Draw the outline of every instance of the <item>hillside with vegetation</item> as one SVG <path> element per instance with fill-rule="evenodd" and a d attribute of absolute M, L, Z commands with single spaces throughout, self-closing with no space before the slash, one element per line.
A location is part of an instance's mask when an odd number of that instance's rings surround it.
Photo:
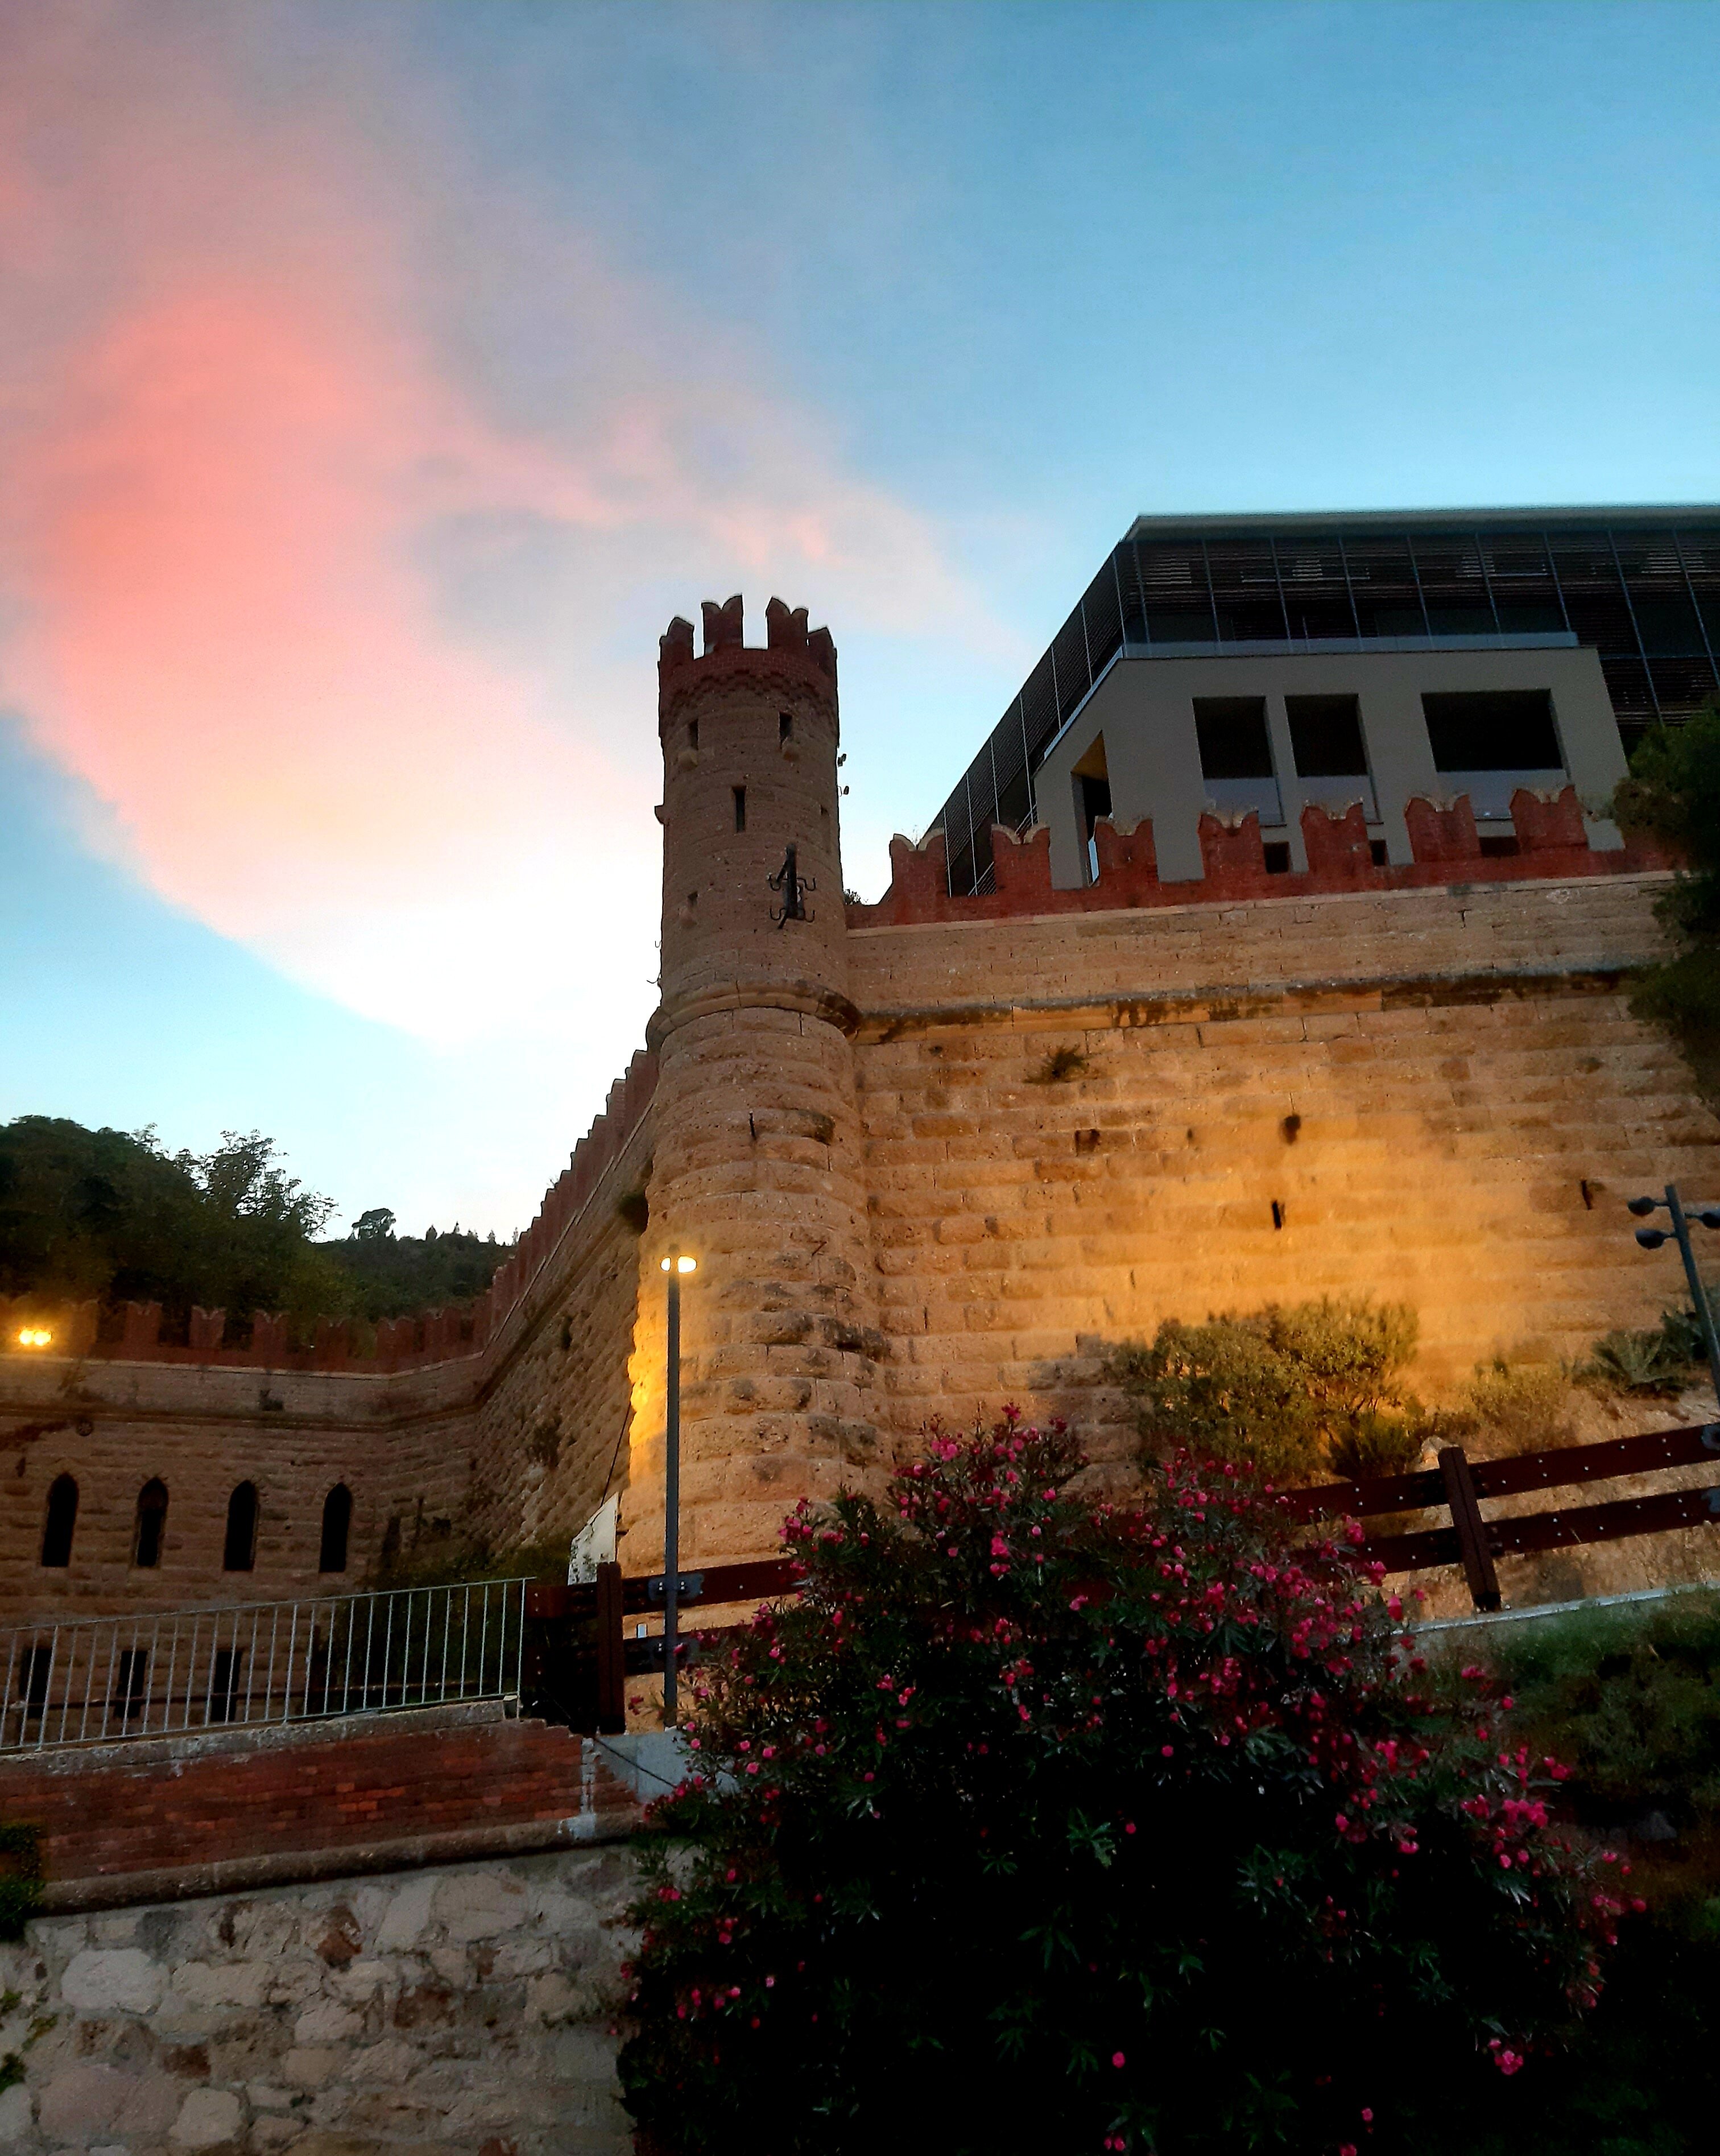
<path fill-rule="evenodd" d="M 274 1141 L 259 1132 L 227 1132 L 209 1153 L 168 1152 L 148 1130 L 131 1134 L 46 1116 L 24 1116 L 0 1127 L 0 1295 L 39 1296 L 44 1301 L 160 1302 L 167 1337 L 183 1334 L 193 1306 L 223 1309 L 241 1322 L 254 1310 L 285 1311 L 297 1321 L 323 1316 L 373 1321 L 470 1300 L 482 1292 L 510 1246 L 460 1229 L 416 1237 L 396 1234 L 394 1214 L 381 1207 L 362 1214 L 346 1238 L 319 1240 L 336 1205 L 286 1173 Z"/>

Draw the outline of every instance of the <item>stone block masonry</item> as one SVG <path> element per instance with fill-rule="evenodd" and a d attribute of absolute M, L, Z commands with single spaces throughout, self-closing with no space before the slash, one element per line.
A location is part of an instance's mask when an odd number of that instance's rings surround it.
<path fill-rule="evenodd" d="M 746 644 L 739 598 L 671 624 L 660 647 L 658 727 L 664 773 L 661 998 L 647 1041 L 460 1342 L 445 1325 L 388 1340 L 393 1368 L 326 1367 L 261 1368 L 200 1326 L 195 1351 L 0 1361 L 0 1606 L 22 1615 L 177 1605 L 315 1592 L 318 1512 L 336 1476 L 353 1492 L 352 1579 L 389 1553 L 422 1571 L 470 1548 L 533 1549 L 545 1568 L 613 1486 L 622 1491 L 623 1568 L 639 1575 L 661 1563 L 665 1383 L 662 1260 L 675 1249 L 698 1257 L 684 1302 L 681 1542 L 686 1566 L 771 1554 L 795 1502 L 878 1481 L 932 1416 L 1064 1415 L 1120 1486 L 1134 1445 L 1122 1404 L 1099 1379 L 1106 1347 L 1176 1317 L 1326 1292 L 1407 1298 L 1422 1318 L 1421 1389 L 1435 1397 L 1486 1355 L 1576 1356 L 1611 1327 L 1652 1322 L 1677 1282 L 1633 1245 L 1621 1199 L 1670 1179 L 1720 1199 L 1720 1129 L 1667 1040 L 1629 1016 L 1629 975 L 1663 947 L 1654 911 L 1671 870 L 1640 849 L 1599 846 L 1574 792 L 1515 797 L 1512 847 L 1484 852 L 1468 801 L 1410 801 L 1409 859 L 1377 861 L 1361 809 L 1303 808 L 1304 872 L 1270 870 L 1256 819 L 1204 819 L 1203 879 L 1163 882 L 1151 822 L 1096 824 L 1091 881 L 1055 887 L 1045 834 L 994 834 L 995 889 L 952 896 L 939 834 L 892 844 L 892 889 L 872 907 L 844 903 L 836 652 L 829 634 L 773 599 L 762 648 Z M 219 1571 L 221 1509 L 241 1476 L 257 1481 L 262 1518 L 254 1573 Z M 79 1480 L 81 1510 L 69 1567 L 39 1564 L 48 1487 L 62 1473 Z M 136 1501 L 150 1476 L 170 1488 L 162 1565 L 134 1563 Z"/>
<path fill-rule="evenodd" d="M 15 2156 L 76 2149 L 163 2156 L 216 2149 L 249 2156 L 626 2156 L 633 2140 L 615 2079 L 613 2020 L 629 1938 L 623 1917 L 633 1872 L 624 1846 L 451 1866 L 32 1922 L 21 1944 L 0 1944 L 0 2059 L 14 2059 L 23 2076 L 0 2092 L 0 2148 Z"/>

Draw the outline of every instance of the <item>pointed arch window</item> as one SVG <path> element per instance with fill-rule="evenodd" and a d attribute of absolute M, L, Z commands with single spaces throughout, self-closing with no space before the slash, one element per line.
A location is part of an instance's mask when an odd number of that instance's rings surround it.
<path fill-rule="evenodd" d="M 349 1488 L 342 1482 L 329 1491 L 323 1507 L 318 1571 L 323 1574 L 344 1573 L 347 1566 L 349 1537 L 353 1501 Z"/>
<path fill-rule="evenodd" d="M 229 1497 L 222 1568 L 228 1572 L 251 1572 L 254 1566 L 259 1497 L 254 1484 L 247 1481 L 236 1486 Z"/>
<path fill-rule="evenodd" d="M 40 1558 L 44 1568 L 62 1568 L 69 1567 L 79 1502 L 79 1486 L 74 1478 L 68 1473 L 57 1477 L 49 1491 Z"/>
<path fill-rule="evenodd" d="M 139 1568 L 157 1568 L 161 1561 L 168 1500 L 167 1486 L 159 1478 L 153 1478 L 143 1486 L 137 1498 L 134 1537 L 133 1564 Z"/>

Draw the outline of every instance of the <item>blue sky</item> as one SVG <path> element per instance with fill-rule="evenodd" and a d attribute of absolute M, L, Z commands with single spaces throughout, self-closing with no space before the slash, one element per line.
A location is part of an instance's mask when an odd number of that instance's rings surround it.
<path fill-rule="evenodd" d="M 670 614 L 742 588 L 756 639 L 773 590 L 829 624 L 842 652 L 849 881 L 875 896 L 893 829 L 918 833 L 1107 548 L 1137 512 L 1719 498 L 1720 11 L 1689 5 L 800 6 L 125 6 L 14 12 L 0 37 L 0 1109 L 63 1113 L 203 1146 L 225 1127 L 269 1129 L 346 1214 L 389 1203 L 408 1224 L 522 1225 L 643 1034 L 655 966 L 655 640 Z"/>

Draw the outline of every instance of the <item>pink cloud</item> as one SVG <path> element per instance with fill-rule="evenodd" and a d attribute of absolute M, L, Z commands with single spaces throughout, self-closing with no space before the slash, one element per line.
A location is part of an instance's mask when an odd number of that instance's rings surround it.
<path fill-rule="evenodd" d="M 841 465 L 814 417 L 771 391 L 721 327 L 682 321 L 672 295 L 606 265 L 588 236 L 551 228 L 526 203 L 466 217 L 413 126 L 379 122 L 370 83 L 265 96 L 242 45 L 245 13 L 185 13 L 110 8 L 0 28 L 0 317 L 22 325 L 0 358 L 0 695 L 21 709 L 37 740 L 95 789 L 133 865 L 171 900 L 352 1007 L 441 1039 L 531 1019 L 559 977 L 563 1025 L 592 998 L 629 1034 L 651 1003 L 649 922 L 624 916 L 569 980 L 568 925 L 613 914 L 614 880 L 647 865 L 655 783 L 649 642 L 624 663 L 603 656 L 631 593 L 675 576 L 691 594 L 759 583 L 893 630 L 979 619 L 922 518 Z M 552 418 L 509 424 L 495 417 L 481 354 L 456 366 L 444 334 L 463 278 L 511 277 L 528 321 L 537 286 L 552 293 L 536 332 L 584 341 Z M 528 530 L 547 567 L 524 619 L 502 622 L 462 603 L 445 557 L 460 534 Z"/>

